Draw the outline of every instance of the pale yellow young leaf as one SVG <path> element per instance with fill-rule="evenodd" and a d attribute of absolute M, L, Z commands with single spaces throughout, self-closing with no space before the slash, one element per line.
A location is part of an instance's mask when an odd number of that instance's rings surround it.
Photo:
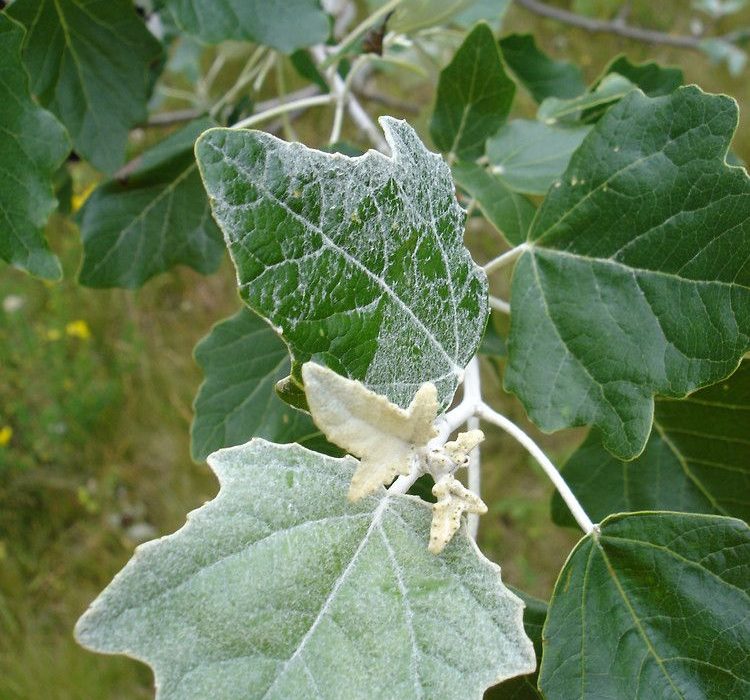
<path fill-rule="evenodd" d="M 376 490 L 379 486 L 390 483 L 397 474 L 408 474 L 416 451 L 437 434 L 433 425 L 438 413 L 437 391 L 432 383 L 422 384 L 408 408 L 404 409 L 390 402 L 384 397 L 366 388 L 361 382 L 348 379 L 323 366 L 308 362 L 301 368 L 308 404 L 314 421 L 330 441 L 360 459 L 360 464 L 353 477 L 349 492 L 349 500 L 354 501 Z"/>
<path fill-rule="evenodd" d="M 483 514 L 487 512 L 487 507 L 481 498 L 465 487 L 451 474 L 444 474 L 432 488 L 432 493 L 439 500 L 432 506 L 432 520 L 428 550 L 434 554 L 439 554 L 453 537 L 460 527 L 461 517 L 464 512 L 470 513 Z"/>

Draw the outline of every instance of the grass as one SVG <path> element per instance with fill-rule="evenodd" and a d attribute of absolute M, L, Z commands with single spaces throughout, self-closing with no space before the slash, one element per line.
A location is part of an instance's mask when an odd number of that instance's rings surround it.
<path fill-rule="evenodd" d="M 76 646 L 71 634 L 76 618 L 129 558 L 139 539 L 172 532 L 184 522 L 185 514 L 215 494 L 216 482 L 205 466 L 192 463 L 188 450 L 192 400 L 201 378 L 191 356 L 192 346 L 215 323 L 239 306 L 232 272 L 226 262 L 217 276 L 203 277 L 182 269 L 159 276 L 136 292 L 88 290 L 74 283 L 81 252 L 76 229 L 59 216 L 50 223 L 50 238 L 64 261 L 65 281 L 52 286 L 5 268 L 0 278 L 0 353 L 0 700 L 136 699 L 152 697 L 150 670 L 129 659 L 94 655 Z M 502 434 L 490 431 L 484 448 L 483 495 L 491 510 L 481 521 L 479 544 L 491 559 L 502 563 L 504 579 L 537 596 L 548 597 L 559 569 L 579 534 L 551 526 L 548 505 L 552 487 L 519 446 Z M 688 80 L 746 101 L 750 87 L 746 75 L 731 79 L 724 68 L 712 68 L 702 56 L 646 47 L 605 36 L 596 39 L 575 30 L 560 36 L 556 25 L 513 10 L 507 29 L 532 30 L 544 49 L 580 62 L 592 80 L 612 56 L 625 49 L 633 60 L 655 59 L 684 66 Z M 485 389 L 492 403 L 527 427 L 559 465 L 581 439 L 580 430 L 545 437 L 526 423 L 521 405 L 501 393 L 497 370 L 484 367 Z M 685 32 L 684 3 L 659 4 L 658 14 L 647 15 L 651 3 L 637 2 L 635 20 Z M 479 259 L 492 254 L 493 234 L 472 224 L 466 240 Z M 319 122 L 296 124 L 302 139 L 314 144 L 329 132 L 330 115 L 322 111 Z M 741 127 L 735 148 L 747 160 L 750 130 Z M 431 92 L 426 89 L 423 100 L 428 114 Z"/>

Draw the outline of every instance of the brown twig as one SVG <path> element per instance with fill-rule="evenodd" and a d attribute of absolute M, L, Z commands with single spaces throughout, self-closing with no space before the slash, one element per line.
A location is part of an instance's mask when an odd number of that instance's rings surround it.
<path fill-rule="evenodd" d="M 556 20 L 592 33 L 608 33 L 646 43 L 663 45 L 690 50 L 701 50 L 702 39 L 694 36 L 672 34 L 629 25 L 621 20 L 607 21 L 590 18 L 552 6 L 538 0 L 515 0 L 516 4 L 535 14 Z M 726 36 L 717 38 L 727 40 Z"/>

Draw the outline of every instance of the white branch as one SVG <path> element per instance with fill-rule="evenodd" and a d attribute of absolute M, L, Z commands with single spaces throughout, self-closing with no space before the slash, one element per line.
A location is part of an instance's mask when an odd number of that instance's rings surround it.
<path fill-rule="evenodd" d="M 479 417 L 496 425 L 516 439 L 537 461 L 550 479 L 560 494 L 584 533 L 589 534 L 595 530 L 595 526 L 583 509 L 579 502 L 555 466 L 536 443 L 522 429 L 507 418 L 492 409 L 484 403 L 480 403 L 477 413 Z"/>
<path fill-rule="evenodd" d="M 529 245 L 527 243 L 523 243 L 503 253 L 490 261 L 483 266 L 484 271 L 488 274 L 496 270 L 506 266 L 511 263 L 524 252 L 529 249 Z"/>
<path fill-rule="evenodd" d="M 505 314 L 509 315 L 511 312 L 511 307 L 509 303 L 497 297 L 490 295 L 489 298 L 489 304 L 492 309 L 497 310 Z"/>
<path fill-rule="evenodd" d="M 291 100 L 272 108 L 251 116 L 232 125 L 232 128 L 248 128 L 269 118 L 293 111 L 304 109 L 315 106 L 331 104 L 334 98 L 329 94 L 323 94 L 295 100 Z"/>
<path fill-rule="evenodd" d="M 468 475 L 468 489 L 481 498 L 481 458 L 480 447 L 476 446 L 471 452 L 469 456 Z M 468 528 L 470 536 L 476 540 L 479 524 L 479 515 L 476 513 L 468 513 Z M 476 416 L 472 416 L 466 422 L 467 430 L 474 430 L 479 428 L 480 424 L 479 420 Z"/>
<path fill-rule="evenodd" d="M 326 78 L 335 99 L 345 99 L 348 111 L 353 120 L 361 130 L 365 132 L 375 147 L 382 152 L 389 153 L 389 148 L 379 129 L 352 93 L 347 94 L 347 90 L 344 81 L 334 69 L 326 71 Z M 326 50 L 322 45 L 311 47 L 311 53 L 320 66 L 326 60 Z"/>

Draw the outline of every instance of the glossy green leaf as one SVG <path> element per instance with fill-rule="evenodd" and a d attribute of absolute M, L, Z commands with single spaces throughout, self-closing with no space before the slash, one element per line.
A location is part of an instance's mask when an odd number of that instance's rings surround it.
<path fill-rule="evenodd" d="M 333 448 L 328 445 L 308 415 L 291 408 L 276 396 L 275 384 L 289 374 L 290 366 L 288 349 L 270 326 L 251 311 L 246 308 L 218 324 L 196 345 L 194 357 L 206 376 L 194 403 L 195 415 L 191 431 L 191 452 L 195 461 L 203 461 L 212 451 L 241 444 L 253 437 L 260 437 L 279 443 L 294 442 L 330 453 Z"/>
<path fill-rule="evenodd" d="M 509 243 L 516 245 L 522 242 L 526 237 L 532 220 L 536 212 L 536 208 L 529 200 L 513 191 L 496 175 L 491 173 L 485 168 L 472 162 L 457 162 L 451 167 L 456 183 L 475 201 L 487 220 L 502 234 Z"/>
<path fill-rule="evenodd" d="M 547 124 L 553 124 L 559 122 L 577 122 L 583 113 L 594 111 L 597 117 L 601 115 L 601 108 L 612 104 L 620 100 L 636 87 L 628 78 L 612 73 L 603 78 L 595 88 L 588 92 L 572 99 L 548 98 L 540 105 L 537 114 L 537 118 Z"/>
<path fill-rule="evenodd" d="M 539 104 L 549 97 L 565 99 L 577 97 L 586 91 L 586 87 L 581 70 L 571 63 L 551 59 L 538 49 L 534 37 L 530 34 L 513 34 L 501 39 L 499 43 L 505 62 L 519 81 Z"/>
<path fill-rule="evenodd" d="M 214 453 L 208 460 L 222 484 L 218 497 L 192 514 L 179 532 L 139 547 L 131 561 L 77 623 L 77 640 L 96 652 L 125 653 L 148 663 L 154 669 L 159 700 L 334 698 L 480 698 L 483 690 L 499 680 L 534 669 L 533 647 L 523 630 L 521 601 L 502 584 L 498 567 L 484 558 L 462 529 L 439 557 L 427 552 L 432 507 L 412 496 L 387 496 L 383 490 L 352 505 L 345 496 L 357 460 L 326 457 L 297 446 L 280 446 L 255 439 L 248 444 Z"/>
<path fill-rule="evenodd" d="M 621 462 L 604 449 L 599 435 L 594 431 L 563 467 L 562 474 L 591 518 L 599 520 L 612 513 L 645 510 L 669 510 L 727 515 L 750 521 L 750 361 L 745 361 L 737 372 L 723 382 L 703 389 L 680 401 L 662 399 L 656 401 L 653 430 L 643 453 L 632 462 Z M 560 498 L 556 496 L 553 501 L 553 518 L 560 524 L 574 524 Z"/>
<path fill-rule="evenodd" d="M 486 139 L 503 124 L 509 112 L 515 92 L 515 85 L 505 72 L 497 44 L 491 30 L 486 23 L 479 23 L 467 36 L 448 65 L 441 72 L 438 84 L 436 103 L 430 127 L 430 133 L 435 144 L 442 151 L 463 159 L 473 159 L 483 154 Z"/>
<path fill-rule="evenodd" d="M 543 632 L 545 650 L 540 669 L 540 686 L 547 700 L 634 700 L 706 698 L 713 700 L 736 700 L 750 695 L 750 571 L 750 528 L 741 521 L 723 517 L 667 513 L 613 515 L 601 524 L 601 534 L 585 537 L 574 550 L 558 578 Z"/>
<path fill-rule="evenodd" d="M 462 243 L 464 214 L 456 201 L 450 171 L 439 156 L 429 153 L 408 124 L 389 118 L 380 119 L 394 156 L 390 159 L 373 150 L 358 158 L 325 153 L 282 141 L 262 132 L 225 129 L 208 130 L 196 143 L 197 156 L 216 220 L 223 230 L 236 267 L 244 301 L 275 326 L 289 346 L 297 367 L 315 355 L 342 375 L 363 381 L 369 388 L 406 407 L 423 381 L 435 382 L 442 406 L 449 404 L 463 370 L 479 344 L 487 317 L 487 282 L 483 271 L 474 264 Z"/>
<path fill-rule="evenodd" d="M 682 70 L 676 67 L 663 67 L 653 61 L 636 64 L 632 63 L 626 56 L 620 56 L 611 62 L 604 71 L 604 75 L 613 74 L 618 74 L 628 79 L 650 97 L 655 97 L 669 94 L 682 85 L 684 80 Z"/>
<path fill-rule="evenodd" d="M 487 156 L 491 165 L 491 172 L 510 189 L 517 192 L 541 195 L 545 194 L 554 181 L 562 175 L 566 168 L 572 154 L 576 150 L 590 130 L 588 126 L 564 127 L 554 127 L 535 121 L 518 119 L 504 125 L 496 135 L 487 140 Z"/>
<path fill-rule="evenodd" d="M 138 287 L 150 278 L 179 264 L 185 264 L 205 274 L 216 271 L 224 250 L 221 234 L 211 216 L 210 207 L 198 171 L 193 150 L 195 138 L 212 124 L 206 118 L 190 124 L 142 155 L 139 165 L 124 179 L 105 182 L 92 193 L 77 216 L 83 238 L 84 256 L 79 278 L 82 284 L 93 287 Z"/>
<path fill-rule="evenodd" d="M 484 700 L 543 700 L 543 697 L 537 686 L 538 672 L 510 679 L 490 689 L 484 696 Z M 547 603 L 511 587 L 511 590 L 523 600 L 525 605 L 524 616 L 524 627 L 527 634 L 534 644 L 534 649 L 537 659 L 541 659 L 543 654 L 542 637 L 542 631 L 547 615 Z"/>
<path fill-rule="evenodd" d="M 329 34 L 329 18 L 321 8 L 319 0 L 164 0 L 165 4 L 182 30 L 209 43 L 215 44 L 230 39 L 249 41 L 266 45 L 285 53 L 293 53 L 296 49 L 326 42 Z"/>
<path fill-rule="evenodd" d="M 565 175 L 546 198 L 529 234 L 530 248 L 517 261 L 512 286 L 512 317 L 505 385 L 520 397 L 533 421 L 545 431 L 592 423 L 602 431 L 605 447 L 624 459 L 635 458 L 644 448 L 651 428 L 654 394 L 677 398 L 732 374 L 750 343 L 750 183 L 743 169 L 727 166 L 724 159 L 737 122 L 737 104 L 728 97 L 707 95 L 694 87 L 685 87 L 668 96 L 651 99 L 636 90 L 608 112 L 574 154 Z"/>
<path fill-rule="evenodd" d="M 53 191 L 53 178 L 69 150 L 69 143 L 65 131 L 53 115 L 38 106 L 31 98 L 27 76 L 21 60 L 21 48 L 24 36 L 23 28 L 4 14 L 0 14 L 0 123 L 3 127 L 0 142 L 0 172 L 3 182 L 0 192 L 0 259 L 40 277 L 48 279 L 60 279 L 62 271 L 58 259 L 48 248 L 43 232 L 48 216 L 55 209 L 56 201 Z"/>
<path fill-rule="evenodd" d="M 31 77 L 31 89 L 41 103 L 57 116 L 71 135 L 75 151 L 103 171 L 111 174 L 123 163 L 129 128 L 145 120 L 149 64 L 159 58 L 161 47 L 139 18 L 130 0 L 15 0 L 6 11 L 28 29 L 24 47 L 24 60 Z"/>

